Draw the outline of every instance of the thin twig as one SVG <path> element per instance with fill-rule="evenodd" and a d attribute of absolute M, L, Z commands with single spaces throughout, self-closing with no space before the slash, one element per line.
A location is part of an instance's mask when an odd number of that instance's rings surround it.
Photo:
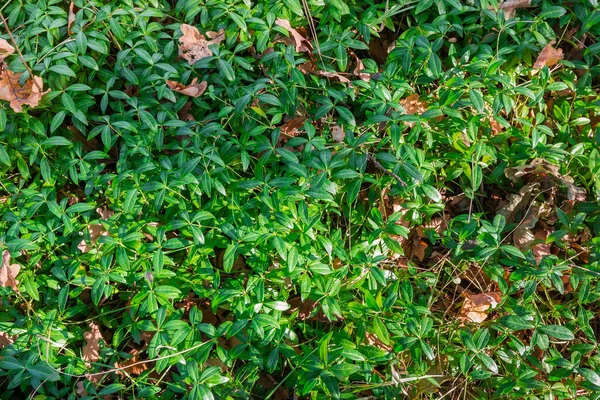
<path fill-rule="evenodd" d="M 2 21 L 19 56 L 23 64 L 28 72 L 33 83 L 41 93 L 44 90 L 39 86 L 38 82 L 34 79 L 34 75 L 31 69 L 25 60 L 22 53 L 19 48 L 15 39 L 8 25 L 8 23 L 0 11 L 0 18 Z"/>
<path fill-rule="evenodd" d="M 385 174 L 394 178 L 400 185 L 404 187 L 407 186 L 406 182 L 396 174 L 395 173 L 388 170 L 379 163 L 370 153 L 366 153 L 367 159 L 367 160 L 372 162 L 376 167 L 378 169 L 384 173 Z"/>

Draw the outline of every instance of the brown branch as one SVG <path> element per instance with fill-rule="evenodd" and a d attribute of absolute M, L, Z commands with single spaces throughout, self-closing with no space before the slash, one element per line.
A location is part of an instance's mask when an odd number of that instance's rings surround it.
<path fill-rule="evenodd" d="M 0 11 L 0 18 L 4 25 L 6 30 L 9 35 L 14 47 L 16 50 L 22 62 L 29 74 L 29 79 L 31 79 L 33 83 L 38 89 L 42 94 L 43 90 L 34 78 L 34 75 L 31 69 L 25 60 L 22 53 L 19 48 L 15 39 L 8 25 L 8 23 Z"/>
<path fill-rule="evenodd" d="M 375 167 L 381 171 L 385 174 L 392 177 L 402 186 L 407 186 L 407 184 L 396 174 L 395 173 L 388 170 L 384 167 L 376 160 L 374 156 L 369 153 L 366 153 L 367 159 L 367 160 L 372 162 L 375 166 Z"/>

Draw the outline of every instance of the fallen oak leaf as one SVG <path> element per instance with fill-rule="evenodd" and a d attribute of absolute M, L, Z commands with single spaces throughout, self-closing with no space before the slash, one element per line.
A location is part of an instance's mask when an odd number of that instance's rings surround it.
<path fill-rule="evenodd" d="M 550 43 L 544 47 L 538 56 L 534 65 L 533 64 L 533 68 L 542 68 L 546 66 L 550 67 L 555 65 L 564 58 L 563 50 L 559 48 L 555 49 L 552 45 L 552 43 Z"/>
<path fill-rule="evenodd" d="M 458 317 L 464 322 L 468 322 L 481 323 L 488 318 L 488 309 L 494 309 L 501 301 L 501 292 L 488 292 L 479 294 L 471 295 L 465 292 L 465 298 Z"/>
<path fill-rule="evenodd" d="M 282 125 L 280 128 L 281 133 L 285 135 L 290 137 L 294 137 L 298 135 L 299 131 L 303 126 L 306 119 L 305 117 L 300 116 L 291 119 Z"/>
<path fill-rule="evenodd" d="M 405 110 L 406 114 L 420 114 L 424 113 L 427 109 L 427 103 L 420 101 L 420 96 L 416 93 L 411 95 L 404 99 L 400 100 L 400 104 Z"/>
<path fill-rule="evenodd" d="M 77 247 L 82 253 L 86 253 L 90 251 L 97 240 L 101 236 L 108 236 L 109 232 L 104 228 L 102 224 L 89 224 L 88 229 L 90 236 L 90 240 L 91 244 L 89 247 L 87 244 L 85 238 L 81 240 Z M 104 220 L 108 220 L 115 213 L 106 207 L 103 208 L 97 208 L 96 211 L 101 217 Z"/>
<path fill-rule="evenodd" d="M 2 255 L 2 262 L 0 266 L 0 286 L 5 287 L 11 287 L 13 290 L 18 291 L 18 287 L 17 286 L 19 281 L 16 278 L 22 267 L 18 264 L 10 264 L 11 255 L 9 251 L 5 250 Z"/>
<path fill-rule="evenodd" d="M 183 35 L 179 39 L 179 56 L 188 61 L 189 65 L 193 65 L 199 60 L 206 57 L 212 56 L 212 52 L 208 46 L 214 44 L 218 45 L 224 40 L 225 36 L 223 29 L 217 33 L 213 32 L 207 33 L 211 39 L 210 41 L 206 39 L 204 35 L 200 34 L 197 28 L 187 24 L 181 24 L 180 29 Z"/>
<path fill-rule="evenodd" d="M 22 112 L 22 105 L 28 105 L 31 107 L 36 107 L 44 94 L 48 93 L 50 89 L 43 91 L 43 82 L 41 77 L 35 76 L 28 78 L 22 86 L 19 81 L 23 73 L 15 73 L 11 71 L 3 64 L 0 68 L 0 100 L 4 100 L 9 101 L 12 109 L 16 112 Z"/>
<path fill-rule="evenodd" d="M 299 33 L 296 29 L 292 28 L 290 23 L 288 20 L 277 18 L 275 24 L 283 28 L 289 32 L 294 42 L 295 48 L 297 52 L 303 52 L 312 53 L 313 47 L 309 40 Z"/>
<path fill-rule="evenodd" d="M 509 20 L 515 16 L 516 10 L 518 8 L 527 8 L 531 6 L 531 0 L 508 0 L 502 2 L 498 4 L 498 10 L 503 10 L 505 20 Z M 493 10 L 493 7 L 490 6 L 489 9 Z"/>
<path fill-rule="evenodd" d="M 9 44 L 6 40 L 0 38 L 0 62 L 4 61 L 4 59 L 14 53 L 15 50 L 13 46 Z"/>
<path fill-rule="evenodd" d="M 196 98 L 203 94 L 207 87 L 207 81 L 200 82 L 202 83 L 197 83 L 198 79 L 194 78 L 190 85 L 186 86 L 183 84 L 175 81 L 167 80 L 166 82 L 169 88 L 174 91 L 191 97 Z"/>
<path fill-rule="evenodd" d="M 92 322 L 88 325 L 91 329 L 91 330 L 83 334 L 83 338 L 86 340 L 86 344 L 82 347 L 82 358 L 86 363 L 89 367 L 89 363 L 97 361 L 99 359 L 99 355 L 100 347 L 99 340 L 103 338 L 98 325 Z"/>

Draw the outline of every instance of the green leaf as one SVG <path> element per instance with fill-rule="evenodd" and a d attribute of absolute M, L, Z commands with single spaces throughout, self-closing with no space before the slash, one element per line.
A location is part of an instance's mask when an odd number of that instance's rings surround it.
<path fill-rule="evenodd" d="M 574 336 L 573 332 L 565 326 L 557 325 L 547 325 L 545 326 L 539 326 L 538 329 L 543 332 L 550 336 L 560 340 L 573 340 Z"/>
<path fill-rule="evenodd" d="M 473 105 L 477 110 L 477 111 L 482 112 L 484 111 L 484 101 L 482 93 L 478 90 L 474 89 L 470 89 L 469 92 L 469 96 L 471 101 Z"/>
<path fill-rule="evenodd" d="M 600 387 L 600 377 L 597 372 L 594 371 L 588 368 L 576 368 L 577 372 L 582 376 L 589 382 L 596 386 Z"/>
<path fill-rule="evenodd" d="M 56 74 L 72 77 L 76 77 L 76 75 L 74 71 L 69 67 L 65 65 L 51 65 L 49 69 L 53 72 L 58 73 Z"/>
<path fill-rule="evenodd" d="M 72 144 L 69 140 L 64 137 L 60 136 L 53 136 L 48 138 L 41 142 L 41 145 L 50 147 L 55 146 L 69 146 Z"/>
<path fill-rule="evenodd" d="M 501 324 L 512 330 L 525 330 L 534 328 L 533 324 L 522 318 L 518 316 L 514 315 L 502 317 L 497 321 Z"/>

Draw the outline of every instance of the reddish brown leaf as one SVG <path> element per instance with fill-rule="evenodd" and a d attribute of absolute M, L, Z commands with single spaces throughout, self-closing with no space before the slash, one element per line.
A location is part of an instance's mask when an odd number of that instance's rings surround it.
<path fill-rule="evenodd" d="M 217 33 L 213 32 L 207 32 L 207 36 L 212 40 L 206 40 L 205 36 L 200 33 L 197 28 L 183 23 L 180 28 L 183 34 L 179 41 L 179 55 L 191 65 L 195 64 L 199 60 L 205 57 L 211 56 L 213 54 L 208 46 L 214 44 L 219 44 L 224 40 L 225 36 L 223 30 Z"/>
<path fill-rule="evenodd" d="M 11 255 L 9 251 L 5 250 L 2 255 L 2 262 L 0 266 L 0 286 L 5 287 L 11 287 L 13 290 L 18 291 L 18 287 L 17 286 L 19 281 L 16 278 L 20 271 L 21 267 L 19 264 L 10 264 Z"/>
<path fill-rule="evenodd" d="M 203 94 L 207 87 L 207 81 L 200 82 L 202 83 L 197 83 L 198 78 L 194 78 L 190 85 L 186 86 L 182 84 L 175 81 L 167 80 L 166 82 L 170 89 L 176 92 L 195 98 L 199 97 Z"/>
<path fill-rule="evenodd" d="M 289 120 L 280 127 L 281 133 L 285 135 L 290 137 L 294 137 L 298 135 L 299 131 L 303 126 L 306 119 L 307 118 L 299 116 Z"/>
<path fill-rule="evenodd" d="M 533 68 L 542 68 L 546 66 L 550 67 L 555 65 L 564 58 L 563 51 L 562 49 L 555 49 L 550 42 L 550 44 L 546 45 L 537 58 Z"/>
<path fill-rule="evenodd" d="M 36 107 L 42 98 L 42 96 L 50 91 L 50 89 L 43 91 L 43 82 L 41 77 L 34 76 L 27 79 L 23 85 L 19 83 L 22 73 L 15 73 L 7 69 L 5 65 L 0 65 L 0 100 L 5 100 L 10 102 L 10 107 L 16 112 L 22 112 L 23 105 L 27 105 L 31 107 Z"/>
<path fill-rule="evenodd" d="M 5 332 L 0 331 L 0 349 L 3 348 L 8 345 L 13 344 L 17 337 L 16 335 L 10 335 Z"/>
<path fill-rule="evenodd" d="M 501 301 L 501 292 L 488 292 L 479 294 L 471 295 L 465 292 L 465 299 L 459 314 L 459 317 L 462 321 L 467 322 L 481 323 L 488 318 L 488 310 L 496 307 Z"/>
<path fill-rule="evenodd" d="M 284 19 L 279 18 L 275 20 L 275 24 L 283 28 L 289 32 L 294 43 L 297 52 L 303 52 L 312 53 L 313 47 L 309 40 L 299 33 L 296 29 L 292 28 L 290 22 Z"/>

